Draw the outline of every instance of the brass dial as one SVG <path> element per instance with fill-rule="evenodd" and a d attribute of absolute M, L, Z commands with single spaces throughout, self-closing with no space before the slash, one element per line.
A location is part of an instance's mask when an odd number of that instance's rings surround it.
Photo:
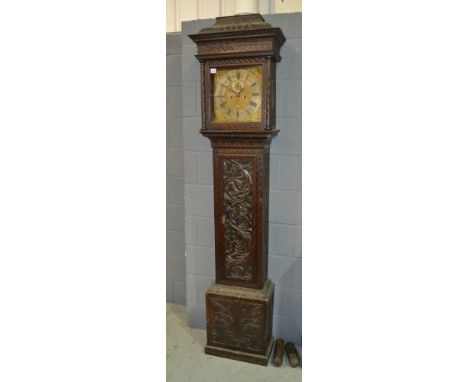
<path fill-rule="evenodd" d="M 218 69 L 214 79 L 214 113 L 215 121 L 224 122 L 260 122 L 262 117 L 262 72 L 260 66 L 253 66 L 231 69 Z"/>

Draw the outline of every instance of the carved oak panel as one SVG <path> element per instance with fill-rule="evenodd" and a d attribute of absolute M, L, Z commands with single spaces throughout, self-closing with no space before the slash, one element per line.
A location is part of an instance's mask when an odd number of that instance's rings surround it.
<path fill-rule="evenodd" d="M 253 159 L 223 158 L 223 192 L 224 212 L 223 216 L 224 234 L 224 268 L 226 278 L 242 280 L 253 280 L 252 267 L 253 233 L 253 215 L 252 211 L 253 193 Z"/>
<path fill-rule="evenodd" d="M 234 349 L 247 349 L 253 352 L 261 353 L 265 351 L 266 344 L 267 320 L 267 308 L 265 303 L 254 301 L 236 299 L 218 296 L 210 296 L 208 300 L 210 315 L 209 343 L 215 345 L 220 345 Z"/>
<path fill-rule="evenodd" d="M 247 148 L 237 149 L 224 147 L 214 149 L 214 168 L 215 180 L 214 184 L 215 198 L 215 237 L 216 259 L 216 282 L 228 285 L 246 286 L 261 289 L 267 277 L 268 235 L 268 182 L 269 148 Z"/>
<path fill-rule="evenodd" d="M 237 41 L 233 39 L 229 45 L 225 41 L 217 42 L 203 43 L 199 44 L 198 49 L 198 55 L 228 55 L 231 57 L 236 54 L 240 54 L 244 57 L 247 52 L 255 53 L 265 51 L 272 51 L 274 48 L 274 43 L 273 39 L 267 40 L 260 38 L 252 38 L 248 39 L 238 40 Z"/>

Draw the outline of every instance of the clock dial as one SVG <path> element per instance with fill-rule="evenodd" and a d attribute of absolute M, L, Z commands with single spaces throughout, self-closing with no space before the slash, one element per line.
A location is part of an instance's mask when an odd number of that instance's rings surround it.
<path fill-rule="evenodd" d="M 214 121 L 225 122 L 260 122 L 262 115 L 262 72 L 260 66 L 252 66 L 232 69 L 218 69 L 214 79 Z"/>

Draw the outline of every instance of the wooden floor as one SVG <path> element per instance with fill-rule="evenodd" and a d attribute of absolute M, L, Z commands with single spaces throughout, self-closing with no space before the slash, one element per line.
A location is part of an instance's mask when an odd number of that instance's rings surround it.
<path fill-rule="evenodd" d="M 185 305 L 168 304 L 166 310 L 166 382 L 173 382 L 197 381 L 204 382 L 241 382 L 245 381 L 254 382 L 272 382 L 276 381 L 287 382 L 301 381 L 301 367 L 291 368 L 285 358 L 282 367 L 276 367 L 270 364 L 266 367 L 204 354 L 204 347 L 206 343 L 206 331 L 187 327 L 187 323 Z"/>

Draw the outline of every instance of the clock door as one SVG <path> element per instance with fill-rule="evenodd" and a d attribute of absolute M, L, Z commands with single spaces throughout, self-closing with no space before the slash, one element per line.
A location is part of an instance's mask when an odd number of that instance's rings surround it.
<path fill-rule="evenodd" d="M 215 202 L 218 231 L 217 235 L 216 251 L 218 274 L 220 278 L 219 282 L 240 286 L 257 284 L 256 242 L 255 238 L 256 232 L 256 199 L 257 195 L 256 188 L 256 155 L 239 155 L 239 149 L 236 154 L 229 154 L 225 151 L 215 159 L 218 175 L 218 186 L 216 191 Z"/>

